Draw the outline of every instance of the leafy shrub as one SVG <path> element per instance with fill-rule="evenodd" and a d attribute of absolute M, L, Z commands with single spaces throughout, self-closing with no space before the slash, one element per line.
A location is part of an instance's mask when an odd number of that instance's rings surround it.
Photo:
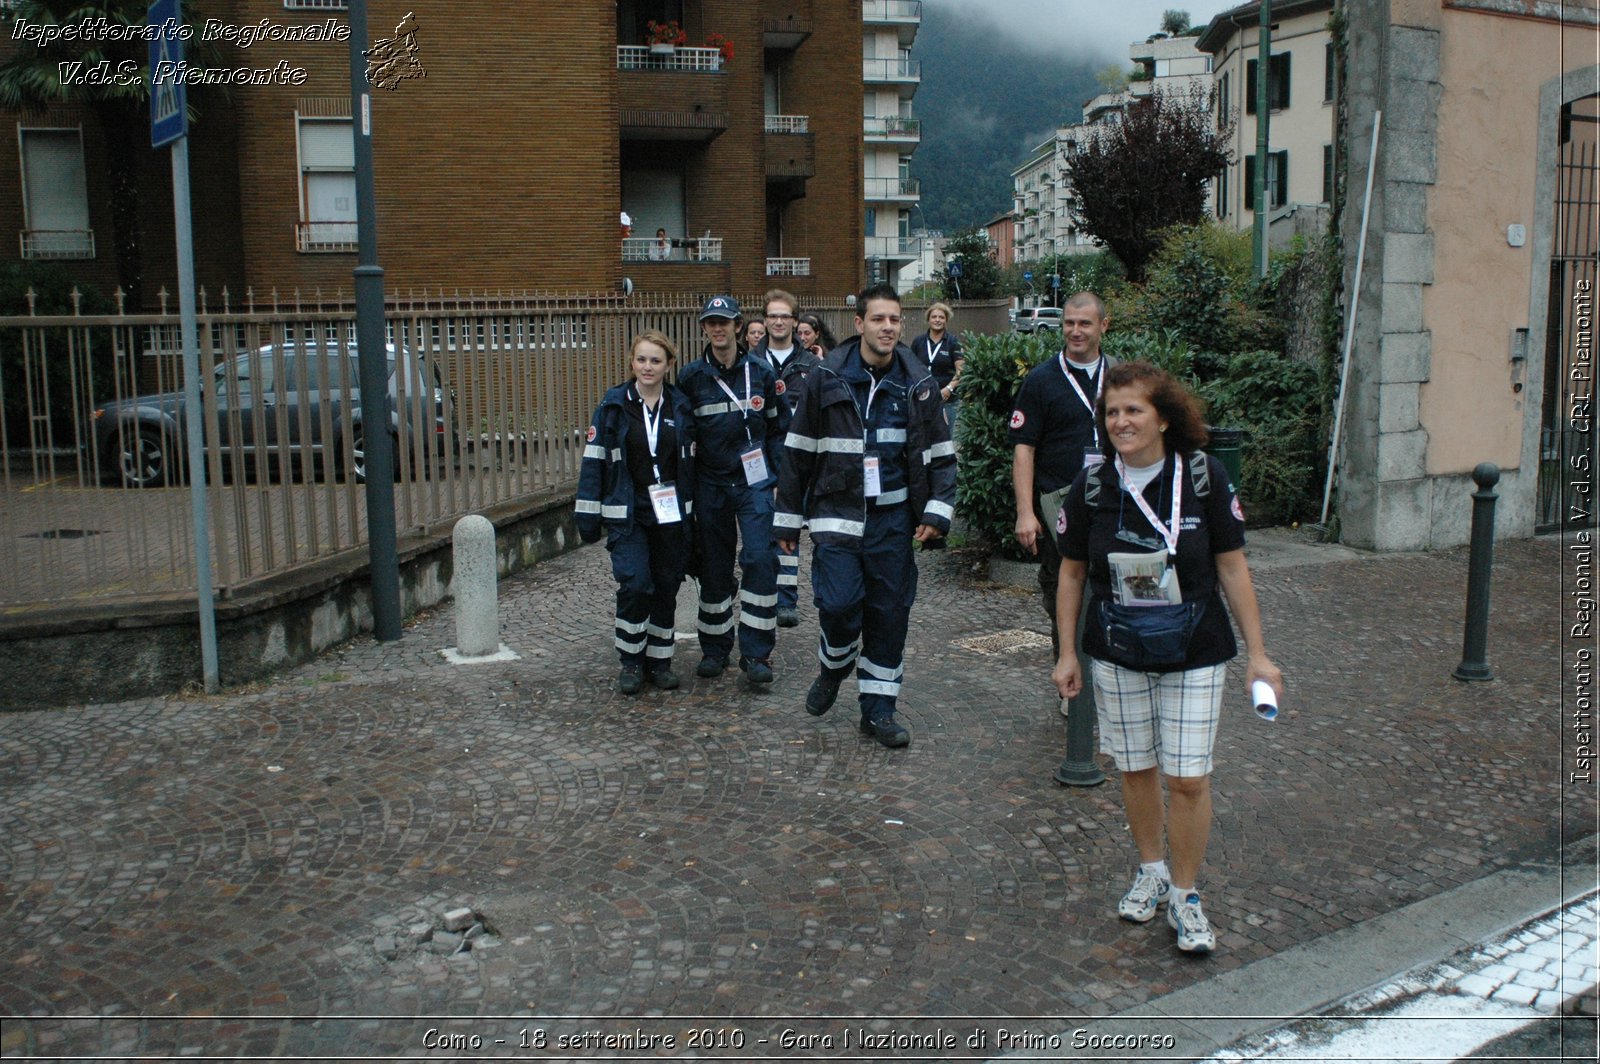
<path fill-rule="evenodd" d="M 27 316 L 30 312 L 26 294 L 31 287 L 35 294 L 35 315 L 70 315 L 75 312 L 71 294 L 75 284 L 70 274 L 59 264 L 46 262 L 0 264 L 0 315 Z M 42 425 L 29 419 L 29 380 L 24 365 L 21 330 L 10 330 L 0 336 L 0 391 L 4 397 L 4 417 L 8 446 L 21 448 L 31 446 Z M 62 356 L 45 359 L 44 379 L 32 381 L 35 398 L 50 395 L 49 423 L 58 447 L 73 440 L 75 413 L 71 401 L 75 385 L 75 361 Z M 102 398 L 110 387 L 114 354 L 108 337 L 95 330 L 86 349 L 89 373 L 98 394 L 79 398 L 84 401 Z M 111 313 L 111 301 L 93 288 L 79 285 L 80 297 L 77 312 L 85 315 Z"/>
<path fill-rule="evenodd" d="M 1059 333 L 1049 332 L 1042 335 L 1003 334 L 992 337 L 970 333 L 961 337 L 965 356 L 961 380 L 961 407 L 956 433 L 958 448 L 958 475 L 956 505 L 973 535 L 997 553 L 1017 559 L 1024 557 L 1013 536 L 1016 514 L 1011 474 L 1013 447 L 1009 438 L 1009 419 L 1015 395 L 1028 371 L 1059 351 Z"/>
<path fill-rule="evenodd" d="M 1150 264 L 1145 286 L 1118 307 L 1122 324 L 1137 331 L 1172 330 L 1195 351 L 1194 370 L 1201 381 L 1209 381 L 1222 375 L 1229 359 L 1238 351 L 1283 348 L 1285 333 L 1272 309 L 1272 289 L 1258 285 L 1251 272 L 1249 233 L 1233 233 L 1210 223 L 1169 229 Z"/>
<path fill-rule="evenodd" d="M 1282 524 L 1308 517 L 1320 500 L 1320 474 L 1325 461 L 1320 420 L 1321 381 L 1315 367 L 1293 361 L 1277 351 L 1257 350 L 1239 353 L 1228 361 L 1223 376 L 1201 386 L 1200 393 L 1207 403 L 1208 419 L 1213 426 L 1245 429 L 1240 483 L 1237 487 L 1251 525 Z"/>
<path fill-rule="evenodd" d="M 1153 364 L 1194 387 L 1194 352 L 1177 331 L 1169 328 L 1157 331 L 1149 330 L 1128 331 L 1120 330 L 1106 333 L 1101 344 L 1101 353 L 1121 361 L 1145 361 Z"/>

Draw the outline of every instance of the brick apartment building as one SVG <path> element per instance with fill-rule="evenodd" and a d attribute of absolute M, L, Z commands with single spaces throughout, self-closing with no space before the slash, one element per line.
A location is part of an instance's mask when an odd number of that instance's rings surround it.
<path fill-rule="evenodd" d="M 617 292 L 628 277 L 640 292 L 756 292 L 776 282 L 805 296 L 837 298 L 859 286 L 863 272 L 862 8 L 813 0 L 581 0 L 534 4 L 460 0 L 447 6 L 371 0 L 368 38 L 392 38 L 409 12 L 414 76 L 371 93 L 380 259 L 387 289 L 573 293 Z M 244 292 L 348 290 L 357 260 L 347 41 L 286 39 L 345 22 L 345 0 L 196 0 L 184 7 L 196 35 L 185 44 L 191 64 L 223 69 L 292 70 L 296 84 L 191 85 L 190 159 L 197 282 L 214 294 L 227 285 L 237 304 Z M 117 282 L 107 139 L 119 136 L 83 104 L 58 104 L 41 112 L 0 116 L 16 133 L 0 138 L 0 229 L 20 234 L 3 248 L 6 259 L 53 259 L 107 293 Z M 147 129 L 136 129 L 145 306 L 176 277 L 168 154 L 150 150 Z M 15 33 L 18 8 L 6 6 L 0 62 L 41 44 Z M 268 28 L 246 47 L 242 32 L 201 42 L 207 17 L 240 31 Z M 652 48 L 650 23 L 678 23 L 682 43 Z M 624 211 L 634 220 L 632 239 L 623 240 L 618 218 Z M 658 227 L 668 230 L 667 251 L 650 248 Z M 144 44 L 127 45 L 143 66 Z"/>

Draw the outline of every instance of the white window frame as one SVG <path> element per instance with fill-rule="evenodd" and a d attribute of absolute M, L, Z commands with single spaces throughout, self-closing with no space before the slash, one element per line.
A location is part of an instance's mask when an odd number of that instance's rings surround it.
<path fill-rule="evenodd" d="M 296 249 L 303 253 L 339 253 L 355 251 L 359 248 L 352 229 L 350 241 L 321 241 L 313 243 L 310 239 L 309 230 L 301 228 L 319 220 L 309 218 L 308 175 L 314 173 L 350 173 L 352 181 L 352 196 L 355 195 L 354 181 L 353 142 L 352 138 L 352 163 L 347 172 L 344 168 L 310 167 L 304 157 L 303 131 L 306 126 L 340 124 L 354 134 L 353 118 L 348 116 L 308 116 L 296 111 L 295 120 L 296 169 L 297 194 L 299 207 L 296 228 Z M 322 220 L 332 224 L 335 220 Z"/>
<path fill-rule="evenodd" d="M 23 231 L 19 236 L 21 247 L 20 257 L 26 259 L 93 259 L 97 257 L 87 190 L 86 163 L 82 126 L 26 126 L 20 123 L 17 127 L 20 185 L 23 213 Z M 73 249 L 39 251 L 28 238 L 36 230 L 31 215 L 27 175 L 28 156 L 26 142 L 28 133 L 67 133 L 77 136 L 78 162 L 82 187 L 84 191 L 85 246 Z"/>

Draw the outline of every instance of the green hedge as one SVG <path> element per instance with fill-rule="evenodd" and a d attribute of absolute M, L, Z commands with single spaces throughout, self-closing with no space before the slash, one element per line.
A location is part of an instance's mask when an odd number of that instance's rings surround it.
<path fill-rule="evenodd" d="M 1014 539 L 1015 506 L 1011 474 L 1013 448 L 1009 438 L 1009 420 L 1017 390 L 1028 371 L 1059 350 L 1060 334 L 1052 331 L 1039 335 L 1005 334 L 990 336 L 968 333 L 962 336 L 964 355 L 960 392 L 961 404 L 956 434 L 958 448 L 957 510 L 966 521 L 970 534 L 995 553 L 1020 560 L 1025 556 Z"/>
<path fill-rule="evenodd" d="M 1211 425 L 1245 429 L 1240 483 L 1237 487 L 1249 524 L 1254 526 L 1284 524 L 1309 517 L 1320 502 L 1321 481 L 1319 475 L 1324 463 L 1320 404 L 1321 384 L 1317 370 L 1272 350 L 1240 352 L 1228 361 L 1223 375 L 1201 387 Z"/>

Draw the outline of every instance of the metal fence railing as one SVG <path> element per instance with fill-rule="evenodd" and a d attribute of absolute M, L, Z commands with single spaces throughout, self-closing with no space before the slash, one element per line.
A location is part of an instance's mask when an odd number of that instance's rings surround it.
<path fill-rule="evenodd" d="M 703 342 L 697 319 L 704 295 L 570 298 L 392 295 L 387 311 L 391 416 L 384 418 L 361 397 L 353 334 L 354 309 L 347 301 L 294 298 L 281 306 L 199 311 L 203 465 L 210 514 L 214 586 L 224 600 L 263 580 L 366 545 L 364 459 L 367 434 L 387 430 L 396 445 L 395 521 L 401 532 L 444 532 L 461 516 L 571 488 L 576 480 L 587 422 L 605 389 L 626 377 L 628 342 L 643 329 L 659 329 L 675 343 L 683 360 L 699 356 Z M 178 320 L 175 314 L 0 316 L 0 606 L 89 605 L 129 599 L 192 598 L 196 588 L 190 489 Z M 853 334 L 853 307 L 811 304 L 841 339 Z M 986 307 L 957 310 L 964 327 L 978 327 Z M 907 306 L 907 340 L 921 330 L 921 309 Z M 761 293 L 733 293 L 746 308 L 759 312 Z"/>

